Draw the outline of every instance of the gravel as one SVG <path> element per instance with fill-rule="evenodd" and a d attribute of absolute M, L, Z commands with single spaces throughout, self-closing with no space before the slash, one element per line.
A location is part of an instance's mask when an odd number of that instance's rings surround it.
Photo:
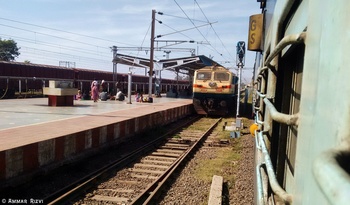
<path fill-rule="evenodd" d="M 200 161 L 214 159 L 217 157 L 218 150 L 224 150 L 228 152 L 235 150 L 242 156 L 236 161 L 232 161 L 222 167 L 222 174 L 234 176 L 234 181 L 230 181 L 224 178 L 224 185 L 223 190 L 224 194 L 222 204 L 253 204 L 254 194 L 253 181 L 254 171 L 254 139 L 249 132 L 249 127 L 252 122 L 249 119 L 247 124 L 245 121 L 246 127 L 241 132 L 241 137 L 237 139 L 231 139 L 228 146 L 219 147 L 204 145 L 193 157 L 186 165 L 167 192 L 163 194 L 160 200 L 157 204 L 208 204 L 211 182 L 200 179 L 194 175 Z M 108 155 L 104 156 L 97 156 L 89 160 L 89 164 L 79 163 L 74 167 L 67 167 L 62 170 L 58 169 L 54 174 L 50 174 L 43 179 L 41 183 L 30 184 L 30 189 L 27 185 L 21 188 L 17 187 L 15 193 L 12 197 L 29 198 L 41 197 L 42 198 L 69 183 L 78 179 L 94 167 L 99 167 L 108 162 L 112 161 L 123 153 L 128 152 L 125 150 L 132 150 L 144 143 L 138 140 L 124 144 L 116 150 L 108 149 Z M 208 140 L 214 140 L 217 135 L 212 135 Z"/>
<path fill-rule="evenodd" d="M 237 139 L 231 139 L 229 147 L 209 147 L 205 146 L 200 149 L 184 168 L 178 177 L 166 193 L 163 193 L 161 200 L 157 204 L 165 205 L 178 204 L 207 204 L 208 202 L 211 183 L 197 178 L 194 173 L 197 168 L 200 161 L 214 159 L 217 155 L 219 148 L 227 152 L 231 152 L 234 150 L 239 153 L 240 157 L 237 161 L 232 161 L 228 164 L 224 165 L 221 170 L 222 174 L 234 176 L 234 181 L 229 181 L 224 178 L 222 204 L 231 204 L 235 205 L 248 204 L 253 204 L 254 196 L 254 139 L 249 132 L 249 126 L 253 122 L 249 121 L 246 128 L 241 131 L 241 137 Z M 232 149 L 235 145 L 236 147 Z"/>

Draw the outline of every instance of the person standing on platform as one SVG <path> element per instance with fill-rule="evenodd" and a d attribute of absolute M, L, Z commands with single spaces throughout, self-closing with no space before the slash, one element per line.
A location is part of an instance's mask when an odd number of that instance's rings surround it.
<path fill-rule="evenodd" d="M 91 84 L 91 97 L 94 102 L 97 102 L 99 98 L 99 86 L 97 81 L 95 79 Z"/>
<path fill-rule="evenodd" d="M 101 81 L 100 92 L 107 92 L 108 91 L 107 87 L 107 83 L 103 80 Z"/>

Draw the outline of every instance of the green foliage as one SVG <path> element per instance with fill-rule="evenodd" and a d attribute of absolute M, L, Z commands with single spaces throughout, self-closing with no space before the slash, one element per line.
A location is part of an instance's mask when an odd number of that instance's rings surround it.
<path fill-rule="evenodd" d="M 234 180 L 234 177 L 233 170 L 238 161 L 240 160 L 241 156 L 238 152 L 239 148 L 222 148 L 217 151 L 217 156 L 206 159 L 203 159 L 198 162 L 195 171 L 195 175 L 200 179 L 208 183 L 210 183 L 213 175 L 219 175 L 224 177 L 226 181 L 232 182 L 233 184 Z M 235 146 L 239 146 L 241 145 L 237 145 Z"/>
<path fill-rule="evenodd" d="M 20 48 L 17 47 L 17 43 L 13 40 L 1 40 L 1 37 L 0 40 L 0 60 L 5 61 L 13 61 L 14 59 L 20 55 L 19 50 Z"/>

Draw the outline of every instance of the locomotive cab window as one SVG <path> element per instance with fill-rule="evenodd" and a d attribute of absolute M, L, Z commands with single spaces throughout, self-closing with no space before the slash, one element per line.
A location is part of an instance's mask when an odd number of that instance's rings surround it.
<path fill-rule="evenodd" d="M 214 76 L 214 80 L 221 81 L 229 81 L 229 74 L 227 73 L 215 73 Z"/>
<path fill-rule="evenodd" d="M 197 80 L 210 80 L 211 78 L 211 72 L 201 72 L 197 74 Z"/>

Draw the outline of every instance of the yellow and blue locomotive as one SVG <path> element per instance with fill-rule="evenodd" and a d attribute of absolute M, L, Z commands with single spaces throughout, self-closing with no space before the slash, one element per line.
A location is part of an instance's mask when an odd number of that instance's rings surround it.
<path fill-rule="evenodd" d="M 193 102 L 195 110 L 198 114 L 213 115 L 226 115 L 232 113 L 234 109 L 235 105 L 236 90 L 238 80 L 237 76 L 226 68 L 218 65 L 212 66 L 207 66 L 201 69 L 195 71 L 193 82 Z"/>

